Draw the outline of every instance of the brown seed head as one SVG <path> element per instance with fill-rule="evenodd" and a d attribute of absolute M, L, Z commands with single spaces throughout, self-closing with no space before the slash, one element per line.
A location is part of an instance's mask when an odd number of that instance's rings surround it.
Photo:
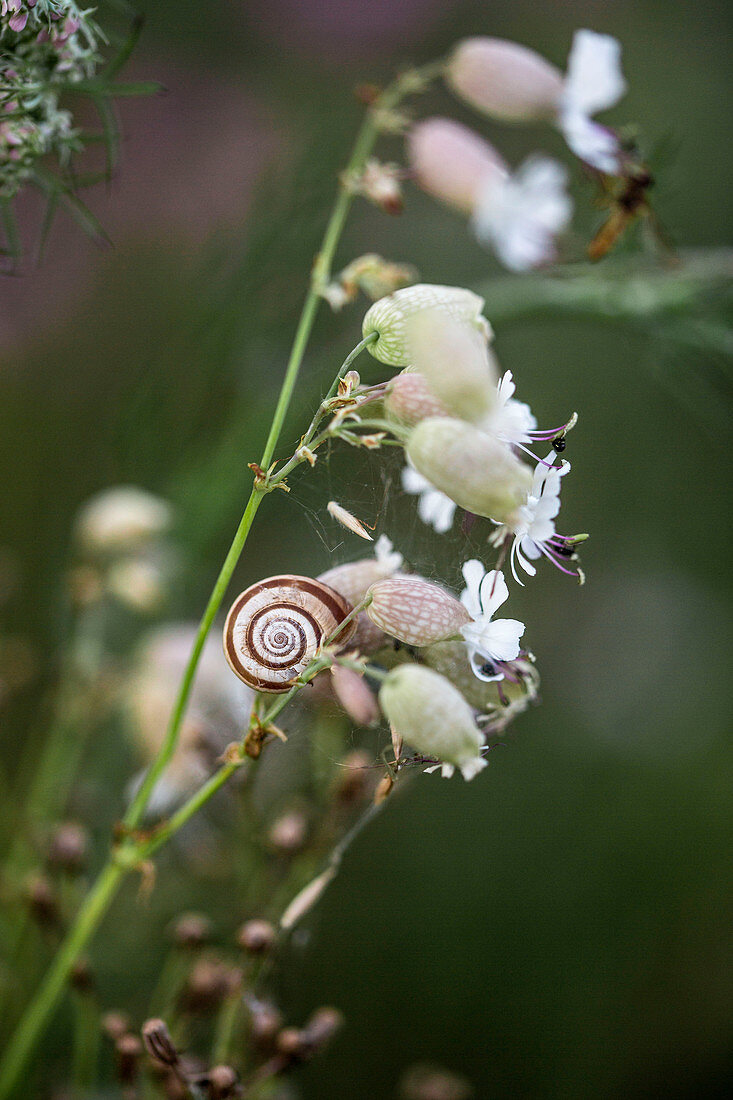
<path fill-rule="evenodd" d="M 139 1038 L 130 1032 L 119 1037 L 115 1044 L 116 1066 L 118 1079 L 122 1085 L 130 1085 L 134 1083 L 138 1070 L 139 1060 L 143 1050 L 143 1046 Z"/>
<path fill-rule="evenodd" d="M 217 1065 L 210 1070 L 206 1077 L 207 1096 L 208 1100 L 227 1100 L 240 1094 L 238 1076 L 235 1070 L 227 1065 Z"/>
<path fill-rule="evenodd" d="M 58 925 L 60 918 L 56 893 L 52 885 L 48 879 L 40 875 L 34 875 L 26 883 L 25 891 L 28 904 L 32 915 L 40 924 L 50 927 Z"/>
<path fill-rule="evenodd" d="M 303 1030 L 293 1027 L 286 1027 L 281 1030 L 277 1037 L 277 1050 L 285 1057 L 294 1062 L 304 1060 L 311 1051 Z"/>
<path fill-rule="evenodd" d="M 304 1035 L 312 1050 L 319 1050 L 325 1046 L 343 1026 L 344 1018 L 341 1012 L 336 1008 L 325 1006 L 316 1010 L 306 1024 L 304 1030 Z"/>
<path fill-rule="evenodd" d="M 242 925 L 237 936 L 237 942 L 242 949 L 252 954 L 263 954 L 270 950 L 274 944 L 276 937 L 276 930 L 270 922 L 260 919 L 253 919 Z"/>
<path fill-rule="evenodd" d="M 122 1036 L 128 1032 L 130 1024 L 129 1017 L 124 1013 L 117 1011 L 110 1011 L 103 1016 L 101 1022 L 101 1028 L 104 1034 L 113 1041 L 117 1041 Z"/>
<path fill-rule="evenodd" d="M 58 826 L 51 839 L 48 854 L 48 863 L 72 874 L 81 870 L 86 860 L 88 844 L 88 837 L 85 829 L 77 823 L 67 822 Z"/>
<path fill-rule="evenodd" d="M 274 1041 L 283 1024 L 282 1014 L 271 1003 L 257 1001 L 250 1005 L 250 1034 L 254 1045 L 261 1049 L 270 1047 Z"/>
<path fill-rule="evenodd" d="M 170 1067 L 176 1066 L 179 1061 L 179 1056 L 165 1021 L 160 1018 L 150 1018 L 142 1027 L 142 1037 L 145 1048 L 152 1059 L 159 1064 Z"/>
<path fill-rule="evenodd" d="M 271 847 L 281 854 L 289 854 L 299 851 L 305 842 L 307 830 L 307 818 L 302 812 L 296 810 L 287 812 L 275 820 L 268 834 L 268 839 Z"/>
<path fill-rule="evenodd" d="M 83 993 L 90 993 L 94 987 L 93 973 L 88 959 L 84 958 L 80 958 L 74 963 L 69 976 L 69 984 L 77 991 Z"/>
<path fill-rule="evenodd" d="M 212 931 L 211 922 L 203 915 L 195 913 L 187 913 L 178 918 L 172 929 L 172 938 L 177 945 L 184 947 L 199 947 L 211 941 Z"/>
<path fill-rule="evenodd" d="M 217 1008 L 226 997 L 233 993 L 241 985 L 242 975 L 241 970 L 229 966 L 218 960 L 203 958 L 196 963 L 191 971 L 181 996 L 181 1007 L 190 1012 L 209 1012 Z"/>

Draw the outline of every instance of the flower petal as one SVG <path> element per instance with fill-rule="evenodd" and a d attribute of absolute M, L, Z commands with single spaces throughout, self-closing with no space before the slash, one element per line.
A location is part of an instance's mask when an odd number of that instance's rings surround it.
<path fill-rule="evenodd" d="M 613 106 L 626 92 L 626 84 L 621 69 L 621 45 L 614 37 L 583 29 L 575 32 L 568 62 L 563 98 L 566 106 L 586 115 L 591 115 Z"/>
<path fill-rule="evenodd" d="M 509 597 L 508 588 L 502 572 L 491 570 L 485 575 L 481 584 L 480 593 L 481 607 L 485 617 L 490 618 L 494 613 Z"/>

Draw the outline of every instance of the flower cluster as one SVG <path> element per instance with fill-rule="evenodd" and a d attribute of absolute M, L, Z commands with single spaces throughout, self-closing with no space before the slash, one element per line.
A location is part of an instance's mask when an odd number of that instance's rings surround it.
<path fill-rule="evenodd" d="M 537 696 L 538 679 L 531 654 L 523 647 L 524 623 L 497 615 L 510 596 L 501 565 L 508 557 L 513 579 L 537 574 L 534 562 L 544 556 L 563 572 L 582 579 L 575 548 L 583 536 L 561 536 L 556 530 L 561 484 L 571 465 L 558 457 L 577 417 L 556 428 L 541 431 L 529 406 L 518 400 L 512 372 L 502 373 L 491 345 L 492 328 L 483 314 L 484 300 L 465 288 L 414 284 L 377 301 L 364 317 L 363 334 L 373 357 L 402 371 L 380 386 L 365 387 L 355 378 L 338 401 L 331 428 L 318 439 L 336 436 L 350 443 L 379 447 L 390 433 L 404 451 L 403 489 L 419 496 L 418 514 L 440 534 L 450 530 L 457 507 L 490 522 L 486 543 L 500 552 L 494 569 L 473 557 L 461 566 L 465 586 L 458 596 L 440 584 L 405 570 L 403 559 L 383 534 L 376 543 L 374 557 L 332 568 L 318 578 L 359 610 L 356 634 L 349 643 L 357 655 L 357 666 L 346 664 L 352 677 L 333 677 L 333 693 L 357 722 L 371 724 L 374 716 L 358 660 L 388 671 L 379 693 L 379 706 L 391 725 L 397 753 L 403 740 L 418 754 L 417 762 L 439 767 L 446 776 L 458 768 L 467 779 L 483 768 L 487 734 L 498 733 Z M 355 516 L 331 505 L 332 514 L 362 539 L 371 537 Z M 364 405 L 382 400 L 384 420 L 372 422 L 364 418 Z M 533 445 L 550 442 L 553 448 L 544 458 L 533 453 Z M 384 425 L 378 434 L 363 435 L 374 424 Z"/>
<path fill-rule="evenodd" d="M 560 129 L 573 153 L 590 169 L 613 177 L 623 177 L 632 170 L 617 134 L 593 120 L 593 115 L 614 105 L 626 91 L 620 67 L 620 45 L 614 38 L 582 29 L 575 34 L 565 75 L 535 52 L 514 42 L 485 37 L 468 38 L 456 46 L 445 67 L 445 81 L 454 94 L 480 113 L 508 123 L 550 121 Z M 569 225 L 573 205 L 567 193 L 567 170 L 555 160 L 536 153 L 513 172 L 494 147 L 470 128 L 446 118 L 431 118 L 412 125 L 407 138 L 408 159 L 413 175 L 424 190 L 469 217 L 478 241 L 493 248 L 500 261 L 512 271 L 523 271 L 549 263 L 556 257 L 556 239 Z"/>
<path fill-rule="evenodd" d="M 73 0 L 38 0 L 34 3 L 17 0 L 2 0 L 0 7 L 0 165 L 0 198 L 11 198 L 31 175 L 40 158 L 53 153 L 62 167 L 67 165 L 73 153 L 81 148 L 80 135 L 68 110 L 62 108 L 60 102 L 65 89 L 93 76 L 99 60 L 100 32 L 89 11 L 81 10 Z"/>

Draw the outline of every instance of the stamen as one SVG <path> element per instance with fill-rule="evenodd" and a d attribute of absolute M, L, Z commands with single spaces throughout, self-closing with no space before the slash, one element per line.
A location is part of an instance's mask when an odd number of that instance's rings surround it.
<path fill-rule="evenodd" d="M 548 548 L 545 543 L 537 543 L 541 551 L 553 564 L 557 568 L 566 575 L 575 577 L 579 575 L 576 571 L 565 568 Z"/>
<path fill-rule="evenodd" d="M 535 462 L 548 468 L 549 469 L 555 468 L 553 463 L 539 457 L 522 443 L 515 442 L 513 445 L 527 454 L 534 459 Z"/>

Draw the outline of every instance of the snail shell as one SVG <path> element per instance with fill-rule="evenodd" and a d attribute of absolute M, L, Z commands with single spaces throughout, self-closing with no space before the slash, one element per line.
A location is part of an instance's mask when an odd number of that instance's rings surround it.
<path fill-rule="evenodd" d="M 255 583 L 237 598 L 228 613 L 223 636 L 225 658 L 238 678 L 259 691 L 276 693 L 288 691 L 293 681 L 309 664 L 322 642 L 334 632 L 353 608 L 339 593 L 320 581 L 297 575 L 279 575 Z M 352 619 L 338 639 L 338 645 L 345 645 L 354 634 L 356 623 Z"/>

